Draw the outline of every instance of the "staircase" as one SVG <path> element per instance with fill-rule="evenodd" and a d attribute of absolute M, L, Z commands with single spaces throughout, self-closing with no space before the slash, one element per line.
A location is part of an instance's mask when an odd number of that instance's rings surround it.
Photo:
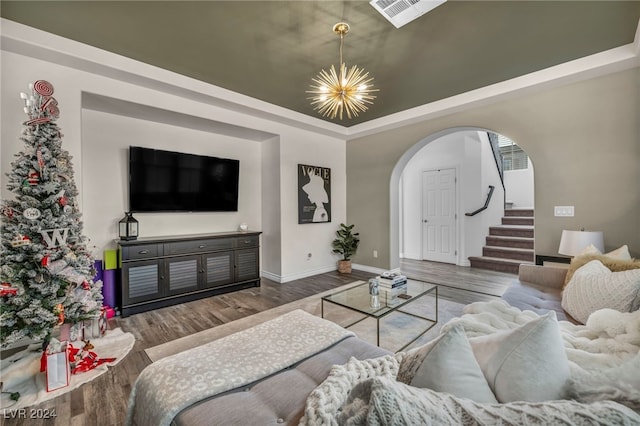
<path fill-rule="evenodd" d="M 483 248 L 483 255 L 479 257 L 468 257 L 472 267 L 517 274 L 521 263 L 534 264 L 534 209 L 506 209 L 501 225 L 489 227 L 489 234 L 486 238 L 486 244 Z"/>

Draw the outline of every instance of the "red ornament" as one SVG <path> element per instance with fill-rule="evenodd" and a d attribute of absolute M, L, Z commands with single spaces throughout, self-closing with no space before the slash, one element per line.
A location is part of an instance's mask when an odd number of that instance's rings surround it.
<path fill-rule="evenodd" d="M 38 184 L 40 179 L 40 175 L 39 174 L 36 170 L 32 169 L 28 172 L 27 180 L 30 185 L 34 186 Z"/>
<path fill-rule="evenodd" d="M 90 289 L 90 285 L 87 280 L 83 281 L 81 285 L 84 290 L 88 290 Z"/>
<path fill-rule="evenodd" d="M 61 206 L 66 206 L 68 202 L 68 201 L 67 197 L 63 196 L 59 199 L 59 202 Z"/>
<path fill-rule="evenodd" d="M 3 206 L 5 207 L 2 207 L 2 214 L 3 214 L 9 218 L 13 218 L 14 214 L 14 212 L 13 208 L 7 206 Z"/>
<path fill-rule="evenodd" d="M 41 266 L 46 267 L 49 265 L 49 257 L 50 256 L 46 255 L 42 258 L 41 262 Z"/>
<path fill-rule="evenodd" d="M 18 288 L 13 287 L 8 283 L 1 283 L 0 286 L 0 297 L 2 297 L 12 295 L 17 295 Z"/>

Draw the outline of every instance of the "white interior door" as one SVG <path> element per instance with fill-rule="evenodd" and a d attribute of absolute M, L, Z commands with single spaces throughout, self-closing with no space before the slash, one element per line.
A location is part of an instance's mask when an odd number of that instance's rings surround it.
<path fill-rule="evenodd" d="M 456 176 L 455 169 L 442 169 L 422 172 L 422 256 L 424 260 L 457 264 L 456 234 L 456 222 L 457 218 L 455 188 L 456 190 Z"/>

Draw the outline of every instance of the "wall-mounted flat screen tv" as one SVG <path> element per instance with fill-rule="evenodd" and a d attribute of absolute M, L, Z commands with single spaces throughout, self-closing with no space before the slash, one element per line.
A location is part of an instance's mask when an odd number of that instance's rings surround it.
<path fill-rule="evenodd" d="M 222 212 L 238 210 L 239 167 L 239 160 L 221 158 L 130 146 L 129 151 L 129 209 L 133 212 Z"/>

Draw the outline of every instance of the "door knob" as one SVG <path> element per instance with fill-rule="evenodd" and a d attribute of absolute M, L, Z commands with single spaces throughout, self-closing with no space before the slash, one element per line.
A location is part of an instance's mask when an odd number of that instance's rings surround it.
<path fill-rule="evenodd" d="M 424 218 L 423 222 L 426 223 L 429 221 L 425 219 Z"/>

